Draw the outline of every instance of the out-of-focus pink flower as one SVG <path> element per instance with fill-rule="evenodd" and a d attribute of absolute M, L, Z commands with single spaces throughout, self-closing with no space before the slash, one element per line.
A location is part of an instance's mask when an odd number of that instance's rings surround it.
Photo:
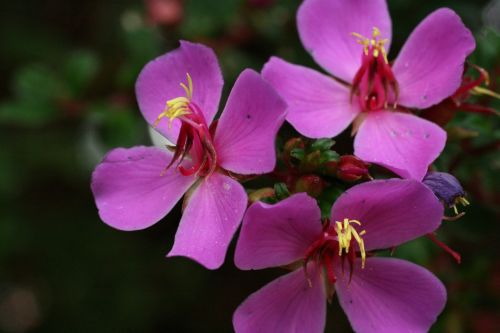
<path fill-rule="evenodd" d="M 169 26 L 178 24 L 182 21 L 184 9 L 183 0 L 145 0 L 148 21 L 152 24 L 161 25 L 165 25 Z"/>
<path fill-rule="evenodd" d="M 460 85 L 465 59 L 475 48 L 475 42 L 471 33 L 453 11 L 446 8 L 438 9 L 422 21 L 413 32 L 392 65 L 387 58 L 391 41 L 391 21 L 385 0 L 305 0 L 298 11 L 297 24 L 302 43 L 316 61 L 332 75 L 348 85 L 311 69 L 291 64 L 274 56 L 264 67 L 263 75 L 287 101 L 289 108 L 287 119 L 300 133 L 311 138 L 332 137 L 340 133 L 354 121 L 354 130 L 357 134 L 354 144 L 355 154 L 365 161 L 379 164 L 406 178 L 423 179 L 430 163 L 434 161 L 443 149 L 447 134 L 437 125 L 408 113 L 406 108 L 425 109 L 440 102 L 455 92 Z"/>
<path fill-rule="evenodd" d="M 163 149 L 152 147 L 119 148 L 110 152 L 96 168 L 92 177 L 92 189 L 101 219 L 110 226 L 122 230 L 135 230 L 147 228 L 162 219 L 187 192 L 187 201 L 173 247 L 167 256 L 186 256 L 211 269 L 218 268 L 223 262 L 228 245 L 242 218 L 247 205 L 247 196 L 244 189 L 230 174 L 260 174 L 272 171 L 275 165 L 274 139 L 285 118 L 285 104 L 271 86 L 252 70 L 244 70 L 235 83 L 219 122 L 212 122 L 218 108 L 223 82 L 218 62 L 212 50 L 200 44 L 181 42 L 181 47 L 148 63 L 141 72 L 136 84 L 136 94 L 141 112 L 151 126 L 171 142 L 177 142 L 173 153 Z"/>
<path fill-rule="evenodd" d="M 354 331 L 361 333 L 382 332 L 427 332 L 445 305 L 446 291 L 441 282 L 427 270 L 404 260 L 366 256 L 369 251 L 393 247 L 426 234 L 438 228 L 444 209 L 429 189 L 419 182 L 409 179 L 393 179 L 365 183 L 351 188 L 340 197 L 333 206 L 330 221 L 321 226 L 321 212 L 315 200 L 303 193 L 296 194 L 274 205 L 255 203 L 247 210 L 236 249 L 235 260 L 236 266 L 243 270 L 285 266 L 297 266 L 302 262 L 302 267 L 270 283 L 247 298 L 238 308 L 233 317 L 233 323 L 236 333 L 278 333 L 299 332 L 320 333 L 324 330 L 326 315 L 326 302 L 336 291 L 341 306 L 347 315 Z"/>

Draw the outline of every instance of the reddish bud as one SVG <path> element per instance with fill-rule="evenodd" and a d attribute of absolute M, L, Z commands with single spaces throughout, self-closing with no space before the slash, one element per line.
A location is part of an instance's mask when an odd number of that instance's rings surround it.
<path fill-rule="evenodd" d="M 313 197 L 317 197 L 321 195 L 325 186 L 325 183 L 322 178 L 316 175 L 311 174 L 302 176 L 296 181 L 295 186 L 295 192 L 305 192 L 309 195 Z"/>
<path fill-rule="evenodd" d="M 360 159 L 353 155 L 343 155 L 338 162 L 331 162 L 329 166 L 331 171 L 333 171 L 332 168 L 334 168 L 336 176 L 340 179 L 346 181 L 356 181 L 360 179 L 365 177 L 370 178 L 368 169 L 369 165 Z"/>

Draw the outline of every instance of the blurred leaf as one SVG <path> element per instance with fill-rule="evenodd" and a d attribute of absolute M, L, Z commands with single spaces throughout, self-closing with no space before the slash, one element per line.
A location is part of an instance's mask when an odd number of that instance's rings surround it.
<path fill-rule="evenodd" d="M 92 81 L 96 76 L 99 69 L 99 60 L 96 55 L 96 54 L 91 51 L 85 50 L 79 50 L 71 53 L 68 58 L 64 68 L 64 75 L 67 83 L 71 88 L 72 92 L 77 96 L 81 95 L 85 89 L 87 89 Z"/>
<path fill-rule="evenodd" d="M 140 143 L 145 135 L 145 123 L 135 110 L 128 107 L 111 104 L 107 103 L 92 105 L 89 109 L 89 113 L 96 118 L 98 125 L 98 136 L 100 140 L 105 146 L 110 148 L 120 146 L 133 146 Z"/>
<path fill-rule="evenodd" d="M 127 52 L 127 59 L 120 67 L 117 77 L 117 84 L 122 88 L 128 89 L 134 86 L 137 76 L 146 63 L 161 55 L 160 46 L 162 41 L 157 30 L 145 27 L 141 27 L 133 30 L 124 30 L 124 36 Z"/>
<path fill-rule="evenodd" d="M 46 101 L 42 101 L 39 103 L 33 100 L 22 100 L 18 101 L 8 102 L 0 105 L 0 122 L 12 124 L 34 126 L 39 126 L 45 124 L 57 116 L 57 109 L 52 105 Z"/>
<path fill-rule="evenodd" d="M 22 101 L 28 101 L 29 103 L 36 104 L 52 101 L 59 97 L 65 97 L 67 94 L 62 82 L 52 70 L 43 65 L 30 65 L 23 68 L 16 73 L 14 78 L 13 87 L 14 93 L 17 98 Z"/>
<path fill-rule="evenodd" d="M 213 35 L 217 32 L 221 30 L 233 20 L 237 15 L 237 10 L 243 1 L 241 0 L 219 0 L 215 1 L 187 1 L 185 10 L 187 15 L 181 27 L 182 35 L 192 39 L 196 38 L 200 35 L 207 36 Z"/>

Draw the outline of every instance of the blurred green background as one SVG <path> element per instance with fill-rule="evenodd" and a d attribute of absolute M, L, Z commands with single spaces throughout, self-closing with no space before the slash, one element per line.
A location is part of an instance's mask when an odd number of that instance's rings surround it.
<path fill-rule="evenodd" d="M 292 62 L 317 67 L 299 43 L 294 18 L 300 0 L 119 0 L 46 1 L 24 0 L 0 2 L 0 332 L 232 332 L 231 315 L 245 297 L 282 273 L 279 269 L 240 273 L 232 264 L 233 244 L 223 269 L 211 272 L 184 258 L 165 259 L 165 255 L 172 245 L 180 211 L 179 207 L 160 223 L 147 230 L 130 233 L 113 230 L 99 220 L 90 190 L 90 173 L 106 151 L 114 147 L 149 144 L 147 127 L 137 108 L 133 88 L 136 76 L 147 61 L 178 46 L 179 39 L 203 42 L 216 49 L 224 74 L 226 95 L 240 71 L 248 66 L 259 70 L 271 55 L 276 54 Z M 410 259 L 429 268 L 443 280 L 449 293 L 448 305 L 432 332 L 499 332 L 500 265 L 498 260 L 499 208 L 500 129 L 498 117 L 459 112 L 448 127 L 450 138 L 445 152 L 436 164 L 441 171 L 452 170 L 467 190 L 470 203 L 465 217 L 455 222 L 446 222 L 437 236 L 462 254 L 463 262 L 459 265 L 427 239 L 418 239 L 396 250 L 396 256 Z M 470 60 L 490 71 L 492 81 L 491 89 L 498 91 L 500 67 L 500 2 L 460 0 L 388 0 L 394 26 L 393 58 L 415 25 L 433 10 L 446 5 L 457 11 L 476 36 L 478 46 Z M 335 300 L 328 308 L 327 332 L 350 332 L 348 322 Z M 479 97 L 476 102 L 499 109 L 499 102 Z"/>

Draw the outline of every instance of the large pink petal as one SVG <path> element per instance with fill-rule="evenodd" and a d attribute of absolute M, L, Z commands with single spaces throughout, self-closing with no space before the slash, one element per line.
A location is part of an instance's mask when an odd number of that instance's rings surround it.
<path fill-rule="evenodd" d="M 209 269 L 216 269 L 222 265 L 228 247 L 234 234 L 240 223 L 247 205 L 247 196 L 241 184 L 229 177 L 218 173 L 214 173 L 201 181 L 190 197 L 186 208 L 183 213 L 173 247 L 167 256 L 183 256 L 193 259 Z"/>
<path fill-rule="evenodd" d="M 146 228 L 156 223 L 170 211 L 188 189 L 196 181 L 195 177 L 182 176 L 174 166 L 167 170 L 164 169 L 169 163 L 173 154 L 169 152 L 155 147 L 135 147 L 130 149 L 118 148 L 108 153 L 104 159 L 96 168 L 93 173 L 91 186 L 101 219 L 108 225 L 121 230 L 136 230 Z"/>
<path fill-rule="evenodd" d="M 422 180 L 426 173 L 430 164 L 437 158 L 445 146 L 446 138 L 446 132 L 435 124 L 414 115 L 387 111 L 368 112 L 366 117 L 359 129 L 354 143 L 355 155 L 364 160 L 386 167 L 402 177 Z"/>
<path fill-rule="evenodd" d="M 201 108 L 208 124 L 210 123 L 217 111 L 223 84 L 223 80 L 216 56 L 212 50 L 204 45 L 181 41 L 180 47 L 157 58 L 145 65 L 138 77 L 135 88 L 138 102 L 141 112 L 149 124 L 153 125 L 157 118 L 164 109 L 166 101 L 178 97 L 183 97 L 187 94 L 179 84 L 187 82 L 187 72 L 192 77 L 193 85 L 193 94 L 192 101 Z M 176 142 L 181 123 L 178 119 L 174 120 L 170 129 L 166 118 L 157 125 L 156 129 L 172 142 Z"/>
<path fill-rule="evenodd" d="M 307 137 L 314 138 L 334 137 L 342 132 L 352 121 L 360 111 L 358 103 L 351 103 L 348 88 L 329 77 L 311 69 L 286 62 L 280 58 L 272 57 L 264 67 L 262 73 L 263 77 L 275 88 L 288 104 L 287 120 L 302 134 Z"/>
<path fill-rule="evenodd" d="M 363 237 L 367 250 L 381 249 L 395 246 L 424 235 L 437 229 L 442 219 L 444 208 L 434 195 L 431 190 L 421 183 L 411 179 L 391 179 L 389 180 L 378 180 L 365 183 L 352 187 L 341 195 L 334 204 L 332 208 L 332 221 L 341 221 L 345 218 L 357 220 L 363 224 L 359 227 L 355 226 L 358 231 L 364 230 L 367 232 Z"/>
<path fill-rule="evenodd" d="M 457 14 L 450 9 L 442 8 L 432 13 L 419 24 L 408 39 L 394 63 L 393 70 L 399 85 L 400 94 L 398 103 L 406 106 L 423 109 L 438 103 L 455 92 L 461 83 L 465 58 L 475 49 L 475 41 L 470 31 L 466 28 Z"/>
<path fill-rule="evenodd" d="M 303 258 L 307 249 L 320 235 L 322 230 L 321 223 L 321 213 L 315 200 L 304 193 L 298 193 L 274 205 L 257 202 L 250 207 L 245 215 L 235 253 L 235 265 L 241 269 L 259 269 L 285 265 Z"/>
<path fill-rule="evenodd" d="M 233 317 L 233 325 L 236 333 L 320 333 L 324 331 L 326 312 L 326 300 L 323 281 L 318 269 L 314 265 L 310 265 L 308 270 L 311 278 L 311 286 L 307 281 L 304 270 L 299 269 L 273 281 L 247 298 L 236 310 Z"/>
<path fill-rule="evenodd" d="M 446 301 L 446 290 L 442 283 L 430 272 L 424 268 L 403 260 L 383 258 L 368 258 L 364 269 L 361 269 L 360 260 L 357 260 L 351 282 L 347 273 L 343 277 L 339 271 L 336 289 L 340 304 L 347 315 L 354 331 L 361 333 L 383 332 L 390 333 L 413 332 L 411 333 L 427 332 L 443 309 Z"/>
<path fill-rule="evenodd" d="M 347 82 L 351 82 L 355 74 L 360 67 L 363 49 L 352 34 L 353 32 L 358 33 L 368 38 L 372 37 L 373 26 L 379 28 L 383 38 L 387 38 L 386 48 L 388 52 L 392 32 L 390 18 L 385 0 L 305 0 L 299 9 L 297 19 L 297 23 L 300 37 L 304 46 L 311 54 L 316 62 L 335 76 Z"/>
<path fill-rule="evenodd" d="M 247 69 L 240 74 L 231 92 L 223 113 L 218 123 L 214 139 L 219 165 L 230 171 L 241 174 L 259 174 L 273 171 L 276 162 L 275 141 L 277 131 L 283 123 L 286 115 L 286 104 L 269 84 L 263 80 L 259 74 L 252 70 Z"/>

